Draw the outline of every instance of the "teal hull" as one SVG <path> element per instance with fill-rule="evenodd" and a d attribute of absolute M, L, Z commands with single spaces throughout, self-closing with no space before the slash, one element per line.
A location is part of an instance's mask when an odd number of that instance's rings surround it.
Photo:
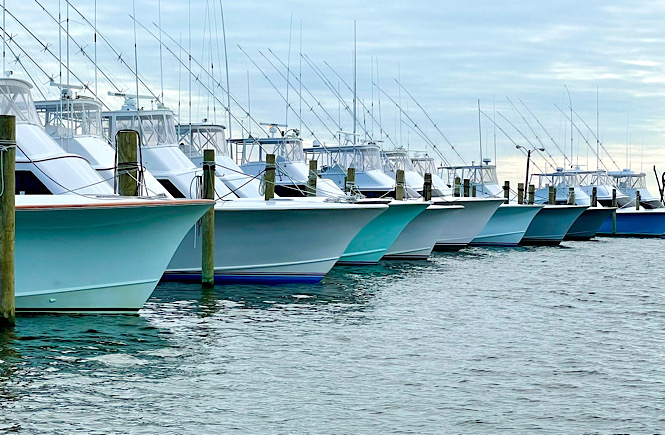
<path fill-rule="evenodd" d="M 351 242 L 337 264 L 375 264 L 382 258 L 409 223 L 429 206 L 429 202 L 420 202 L 406 201 L 402 202 L 394 201 L 389 204 L 389 209 L 378 216 L 362 229 Z"/>

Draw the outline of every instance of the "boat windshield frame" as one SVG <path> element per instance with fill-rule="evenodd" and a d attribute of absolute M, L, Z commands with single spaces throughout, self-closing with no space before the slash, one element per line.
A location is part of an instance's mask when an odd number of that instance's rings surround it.
<path fill-rule="evenodd" d="M 283 137 L 263 138 L 257 138 L 251 137 L 239 139 L 231 139 L 230 141 L 234 146 L 236 157 L 236 161 L 240 161 L 242 165 L 255 162 L 265 162 L 265 156 L 268 154 L 274 154 L 278 160 L 292 162 L 305 162 L 305 157 L 303 149 L 302 139 L 297 136 L 288 135 Z"/>
<path fill-rule="evenodd" d="M 441 172 L 440 176 L 445 180 L 448 185 L 452 186 L 456 177 L 458 177 L 462 180 L 469 179 L 471 183 L 480 185 L 485 184 L 489 185 L 494 184 L 498 185 L 498 177 L 496 171 L 496 165 L 461 165 L 459 166 L 443 166 L 439 168 Z M 446 171 L 446 176 L 444 177 L 444 171 Z"/>
<path fill-rule="evenodd" d="M 623 171 L 621 172 L 609 172 L 608 176 L 612 178 L 614 183 L 610 183 L 619 189 L 647 189 L 646 182 L 646 173 L 639 173 L 633 172 Z"/>
<path fill-rule="evenodd" d="M 15 116 L 17 124 L 29 124 L 41 126 L 41 123 L 35 107 L 31 92 L 32 85 L 24 80 L 12 78 L 2 78 L 0 81 L 0 114 L 5 115 L 11 115 Z"/>
<path fill-rule="evenodd" d="M 349 145 L 330 147 L 317 146 L 305 150 L 305 155 L 319 162 L 320 169 L 323 170 L 337 166 L 346 170 L 352 167 L 358 172 L 366 172 L 374 170 L 382 171 L 382 166 L 381 149 L 377 145 Z"/>
<path fill-rule="evenodd" d="M 102 104 L 96 100 L 85 98 L 77 98 L 75 99 L 69 99 L 41 101 L 35 103 L 36 109 L 44 127 L 51 136 L 60 137 L 91 136 L 103 137 L 102 122 Z"/>
<path fill-rule="evenodd" d="M 136 110 L 105 112 L 102 113 L 102 124 L 104 135 L 111 143 L 115 143 L 115 134 L 120 130 L 126 129 L 138 131 L 141 137 L 141 146 L 146 147 L 172 146 L 177 144 L 176 124 L 173 112 L 167 109 L 159 109 L 155 110 Z"/>
<path fill-rule="evenodd" d="M 178 135 L 178 143 L 182 152 L 190 158 L 197 158 L 203 156 L 203 150 L 210 149 L 214 149 L 217 156 L 218 155 L 229 157 L 231 156 L 228 143 L 226 140 L 225 131 L 226 127 L 218 124 L 177 124 L 176 131 Z"/>
<path fill-rule="evenodd" d="M 398 170 L 402 170 L 406 172 L 417 172 L 412 163 L 407 151 L 397 150 L 392 150 L 388 151 L 381 151 L 382 163 L 382 167 L 384 171 L 391 172 L 395 172 Z"/>

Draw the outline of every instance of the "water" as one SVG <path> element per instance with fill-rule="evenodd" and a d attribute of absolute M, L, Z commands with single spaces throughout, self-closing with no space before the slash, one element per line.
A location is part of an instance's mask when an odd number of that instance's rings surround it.
<path fill-rule="evenodd" d="M 203 294 L 196 285 L 162 284 L 139 316 L 21 316 L 16 332 L 0 335 L 0 431 L 24 433 L 222 433 L 388 433 L 652 433 L 665 431 L 665 304 L 661 256 L 665 249 L 665 240 L 602 239 L 594 242 L 568 242 L 557 248 L 471 249 L 455 254 L 436 254 L 429 262 L 396 262 L 368 268 L 337 268 L 318 286 L 220 286 Z"/>

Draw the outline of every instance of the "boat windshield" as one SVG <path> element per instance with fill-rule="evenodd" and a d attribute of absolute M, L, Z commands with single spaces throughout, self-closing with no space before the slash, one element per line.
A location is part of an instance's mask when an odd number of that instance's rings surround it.
<path fill-rule="evenodd" d="M 118 114 L 115 118 L 115 128 L 109 135 L 112 141 L 116 132 L 123 129 L 130 129 L 139 131 L 141 135 L 141 142 L 142 146 L 152 147 L 160 145 L 171 144 L 176 144 L 177 140 L 174 116 L 169 112 L 140 114 L 140 125 L 138 124 L 136 112 L 129 112 L 126 114 Z"/>
<path fill-rule="evenodd" d="M 433 158 L 429 157 L 418 157 L 414 158 L 411 158 L 411 161 L 415 170 L 422 175 L 426 173 L 437 174 L 437 169 Z"/>
<path fill-rule="evenodd" d="M 615 180 L 615 186 L 620 189 L 646 189 L 646 174 L 640 173 L 631 173 L 627 174 L 610 174 Z"/>
<path fill-rule="evenodd" d="M 230 154 L 226 140 L 225 141 L 224 127 L 215 125 L 188 125 L 184 124 L 177 127 L 179 139 L 180 148 L 189 158 L 202 157 L 204 149 L 214 149 L 217 155 L 230 156 Z"/>
<path fill-rule="evenodd" d="M 351 145 L 347 146 L 335 147 L 329 149 L 323 148 L 313 148 L 308 150 L 319 163 L 322 168 L 329 168 L 338 165 L 343 169 L 354 168 L 359 172 L 364 172 L 372 170 L 382 170 L 380 150 L 378 147 L 370 146 L 356 146 Z"/>
<path fill-rule="evenodd" d="M 0 115 L 14 115 L 17 123 L 41 125 L 40 120 L 37 114 L 30 90 L 32 85 L 22 80 L 16 79 L 0 79 Z"/>
<path fill-rule="evenodd" d="M 406 172 L 414 172 L 416 171 L 411 161 L 406 152 L 382 152 L 382 166 L 384 171 L 390 172 L 394 172 L 398 170 L 402 170 Z"/>
<path fill-rule="evenodd" d="M 305 162 L 302 140 L 298 137 L 292 136 L 287 137 L 271 138 L 250 138 L 231 141 L 237 146 L 237 150 L 241 155 L 242 164 L 258 161 L 263 163 L 266 154 L 273 154 L 279 159 L 283 161 L 298 162 Z"/>
<path fill-rule="evenodd" d="M 102 129 L 101 114 L 102 108 L 100 103 L 94 100 L 74 99 L 70 100 L 62 100 L 37 102 L 36 107 L 43 120 L 43 125 L 48 133 L 55 137 L 89 135 L 98 136 L 102 136 Z"/>
<path fill-rule="evenodd" d="M 472 165 L 468 166 L 458 166 L 444 167 L 443 169 L 447 170 L 447 183 L 452 186 L 456 177 L 460 177 L 460 180 L 469 179 L 472 183 L 480 185 L 481 184 L 498 184 L 498 179 L 496 171 L 496 166 L 492 165 L 485 165 L 481 166 Z"/>
<path fill-rule="evenodd" d="M 538 188 L 545 188 L 551 185 L 556 187 L 563 186 L 573 186 L 577 185 L 577 174 L 573 173 L 559 172 L 554 173 L 542 174 L 533 174 L 538 177 Z"/>

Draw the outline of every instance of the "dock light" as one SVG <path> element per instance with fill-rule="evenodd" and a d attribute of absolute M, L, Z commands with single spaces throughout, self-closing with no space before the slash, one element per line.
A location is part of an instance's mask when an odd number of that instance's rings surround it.
<path fill-rule="evenodd" d="M 529 184 L 528 182 L 529 180 L 529 169 L 532 151 L 536 150 L 539 151 L 543 152 L 546 150 L 543 148 L 539 148 L 529 149 L 520 145 L 516 145 L 516 149 L 522 149 L 527 151 L 527 159 L 526 170 L 525 185 L 524 183 L 525 189 L 526 189 Z"/>

